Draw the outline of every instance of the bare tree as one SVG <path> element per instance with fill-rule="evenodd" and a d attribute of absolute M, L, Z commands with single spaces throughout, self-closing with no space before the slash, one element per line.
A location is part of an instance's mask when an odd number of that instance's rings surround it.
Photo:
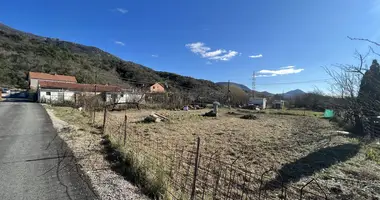
<path fill-rule="evenodd" d="M 355 58 L 359 61 L 357 65 L 345 64 L 332 65 L 334 68 L 323 67 L 327 73 L 333 80 L 330 84 L 331 86 L 331 91 L 337 98 L 334 104 L 335 109 L 338 115 L 343 118 L 345 123 L 349 123 L 355 127 L 357 131 L 363 131 L 363 121 L 367 116 L 370 110 L 377 106 L 380 106 L 380 104 L 376 104 L 378 101 L 376 95 L 371 95 L 366 92 L 362 91 L 362 86 L 368 84 L 369 79 L 372 85 L 380 85 L 379 79 L 373 78 L 368 79 L 368 71 L 370 70 L 365 63 L 369 54 L 373 54 L 378 55 L 371 46 L 369 47 L 369 51 L 363 55 L 356 51 L 355 54 Z M 373 45 L 380 46 L 380 44 L 367 39 L 347 37 L 350 39 L 370 42 Z M 366 81 L 362 78 L 366 76 Z"/>

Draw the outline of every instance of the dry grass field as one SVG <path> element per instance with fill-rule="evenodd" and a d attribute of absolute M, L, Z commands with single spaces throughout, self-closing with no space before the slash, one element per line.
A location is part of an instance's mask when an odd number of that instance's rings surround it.
<path fill-rule="evenodd" d="M 160 153 L 170 155 L 177 147 L 184 147 L 188 149 L 194 149 L 196 144 L 196 138 L 200 137 L 201 143 L 200 147 L 202 155 L 217 156 L 225 163 L 233 163 L 233 165 L 250 171 L 259 179 L 263 173 L 271 169 L 277 173 L 268 174 L 266 181 L 275 183 L 280 180 L 286 184 L 295 188 L 300 188 L 314 178 L 322 189 L 318 190 L 319 186 L 309 190 L 322 195 L 327 194 L 330 199 L 380 199 L 380 173 L 379 158 L 380 146 L 376 142 L 366 143 L 350 134 L 342 132 L 336 132 L 340 129 L 327 120 L 312 115 L 306 116 L 288 115 L 261 113 L 255 113 L 258 119 L 254 120 L 241 119 L 240 117 L 250 111 L 222 109 L 220 115 L 216 118 L 199 116 L 209 110 L 183 111 L 149 110 L 130 110 L 119 112 L 108 112 L 107 125 L 110 131 L 117 132 L 115 138 L 122 140 L 122 123 L 126 114 L 129 120 L 126 127 L 127 139 L 142 146 L 151 147 L 146 149 L 152 154 Z M 142 123 L 142 120 L 154 111 L 167 117 L 170 121 L 155 123 Z M 103 120 L 103 113 L 99 112 L 95 121 L 100 125 Z M 56 108 L 63 112 L 79 112 L 77 111 L 69 111 L 65 108 Z"/>
<path fill-rule="evenodd" d="M 238 159 L 235 163 L 239 164 L 242 167 L 249 165 L 251 169 L 260 173 L 264 170 L 274 166 L 277 167 L 285 163 L 291 162 L 300 157 L 321 148 L 320 143 L 324 140 L 329 140 L 336 128 L 327 121 L 312 117 L 289 116 L 258 114 L 258 120 L 247 120 L 238 118 L 243 115 L 235 111 L 235 114 L 227 114 L 227 110 L 223 110 L 218 118 L 211 118 L 199 116 L 206 110 L 196 111 L 128 111 L 128 134 L 133 134 L 141 138 L 141 142 L 167 144 L 170 146 L 182 146 L 193 148 L 197 137 L 201 137 L 201 148 L 203 153 L 210 154 L 218 153 L 226 162 L 230 163 Z M 152 123 L 138 123 L 152 112 L 156 112 L 169 118 L 170 122 Z M 124 119 L 124 112 L 115 112 L 109 114 L 113 116 L 118 116 L 120 120 Z M 344 139 L 340 138 L 335 143 L 344 143 Z"/>

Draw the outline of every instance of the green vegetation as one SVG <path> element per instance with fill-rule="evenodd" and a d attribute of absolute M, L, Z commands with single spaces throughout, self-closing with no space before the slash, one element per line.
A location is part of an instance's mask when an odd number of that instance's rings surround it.
<path fill-rule="evenodd" d="M 210 81 L 197 79 L 166 72 L 158 72 L 144 66 L 129 61 L 125 61 L 101 50 L 97 48 L 59 40 L 59 39 L 46 38 L 22 32 L 0 24 L 0 85 L 11 87 L 16 87 L 27 88 L 27 72 L 32 71 L 76 76 L 79 83 L 95 83 L 95 75 L 97 74 L 96 82 L 103 84 L 116 84 L 144 88 L 156 82 L 160 82 L 167 85 L 167 90 L 172 92 L 193 93 L 193 98 L 214 96 L 212 98 L 220 98 L 224 91 L 222 87 Z"/>
<path fill-rule="evenodd" d="M 362 111 L 364 115 L 371 116 L 379 115 L 380 113 L 380 109 L 378 99 L 380 99 L 380 90 L 379 86 L 380 80 L 380 66 L 377 60 L 373 60 L 373 61 L 368 71 L 366 71 L 361 81 L 359 93 L 358 98 L 357 97 L 358 104 L 362 105 Z"/>
<path fill-rule="evenodd" d="M 280 110 L 276 109 L 266 109 L 265 112 L 269 114 L 289 115 L 302 116 L 310 116 L 319 117 L 323 117 L 323 112 L 319 112 L 311 110 L 302 109 L 284 109 Z"/>
<path fill-rule="evenodd" d="M 367 159 L 375 162 L 379 164 L 380 164 L 380 149 L 375 147 L 368 147 L 366 150 L 366 157 Z"/>
<path fill-rule="evenodd" d="M 153 199 L 163 199 L 168 188 L 165 177 L 167 173 L 160 163 L 147 155 L 144 156 L 142 152 L 137 151 L 128 145 L 126 146 L 122 145 L 120 139 L 109 136 L 110 144 L 110 148 L 120 153 L 121 157 L 119 169 L 128 180 L 137 185 L 141 189 L 143 193 L 147 195 Z"/>
<path fill-rule="evenodd" d="M 290 109 L 267 109 L 258 111 L 254 111 L 242 109 L 238 109 L 238 111 L 248 113 L 253 113 L 266 114 L 283 115 L 302 116 L 311 116 L 315 117 L 322 118 L 324 113 L 322 112 L 318 112 L 310 110 Z"/>

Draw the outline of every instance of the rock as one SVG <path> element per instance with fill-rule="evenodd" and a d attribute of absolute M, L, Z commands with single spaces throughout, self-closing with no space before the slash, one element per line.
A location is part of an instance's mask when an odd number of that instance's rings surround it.
<path fill-rule="evenodd" d="M 246 115 L 243 115 L 243 116 L 239 118 L 243 119 L 247 119 L 256 120 L 257 118 L 257 116 L 250 114 Z"/>
<path fill-rule="evenodd" d="M 216 113 L 213 112 L 215 111 L 210 111 L 206 113 L 201 116 L 210 117 L 216 117 Z"/>
<path fill-rule="evenodd" d="M 161 115 L 155 113 L 151 113 L 150 115 L 144 118 L 143 122 L 146 123 L 152 123 L 154 122 L 156 123 L 167 120 L 169 119 Z"/>
<path fill-rule="evenodd" d="M 332 187 L 331 186 L 330 191 L 331 191 L 336 194 L 342 194 L 343 193 L 342 186 L 340 185 L 336 185 Z"/>

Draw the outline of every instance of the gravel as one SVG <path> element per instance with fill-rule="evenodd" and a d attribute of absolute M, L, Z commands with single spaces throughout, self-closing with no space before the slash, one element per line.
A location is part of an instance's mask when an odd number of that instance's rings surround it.
<path fill-rule="evenodd" d="M 138 188 L 127 181 L 111 169 L 109 162 L 105 159 L 102 153 L 103 146 L 100 143 L 102 139 L 100 134 L 92 134 L 85 130 L 69 124 L 66 122 L 56 117 L 51 109 L 46 108 L 55 128 L 57 129 L 59 137 L 63 139 L 72 150 L 76 159 L 77 163 L 88 177 L 94 190 L 101 199 L 108 200 L 131 199 L 148 199 Z"/>

